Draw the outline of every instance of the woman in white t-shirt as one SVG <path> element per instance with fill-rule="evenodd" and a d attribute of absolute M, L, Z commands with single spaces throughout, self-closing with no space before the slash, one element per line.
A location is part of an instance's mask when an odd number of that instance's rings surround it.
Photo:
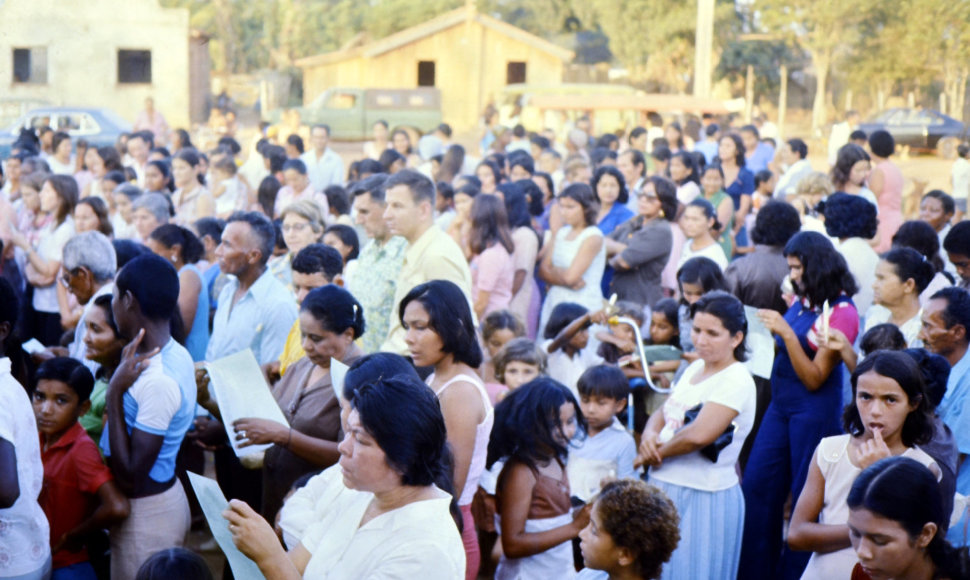
<path fill-rule="evenodd" d="M 660 412 L 652 414 L 643 434 L 637 462 L 650 465 L 650 480 L 672 499 L 680 516 L 681 541 L 663 572 L 662 579 L 735 578 L 739 564 L 745 506 L 735 467 L 741 448 L 753 425 L 756 406 L 756 393 L 753 379 L 744 364 L 747 323 L 743 306 L 737 298 L 723 291 L 713 291 L 694 303 L 691 337 L 699 358 L 686 369 Z M 730 429 L 731 434 L 727 443 L 724 436 Z"/>
<path fill-rule="evenodd" d="M 270 525 L 243 502 L 234 499 L 224 513 L 236 546 L 259 566 L 261 572 L 270 580 L 293 577 L 340 579 L 375 578 L 420 578 L 424 580 L 456 580 L 465 576 L 465 556 L 461 538 L 450 512 L 451 471 L 444 419 L 434 393 L 412 373 L 392 372 L 401 366 L 395 362 L 382 364 L 388 358 L 404 361 L 399 357 L 382 353 L 359 359 L 348 374 L 343 392 L 348 402 L 341 413 L 346 435 L 338 448 L 341 454 L 339 465 L 323 473 L 311 487 L 319 494 L 313 503 L 314 517 L 298 523 L 297 544 L 285 553 Z M 376 380 L 358 383 L 349 375 L 369 361 L 385 368 Z M 293 531 L 291 516 L 284 515 L 288 523 L 282 527 Z"/>
<path fill-rule="evenodd" d="M 934 277 L 934 267 L 916 250 L 909 248 L 895 248 L 886 254 L 879 262 L 876 268 L 873 289 L 874 304 L 868 311 L 865 321 L 865 332 L 878 324 L 890 323 L 898 327 L 902 333 L 909 348 L 921 348 L 923 343 L 918 337 L 922 325 L 920 295 Z"/>
<path fill-rule="evenodd" d="M 11 230 L 11 242 L 23 251 L 27 261 L 25 272 L 28 283 L 34 287 L 33 306 L 32 335 L 46 345 L 56 345 L 63 331 L 61 324 L 55 284 L 61 265 L 63 247 L 75 233 L 72 216 L 79 194 L 76 182 L 73 177 L 65 175 L 53 175 L 46 180 L 40 192 L 40 211 L 52 215 L 53 219 L 38 233 L 38 243 L 34 246 L 22 232 Z"/>
<path fill-rule="evenodd" d="M 715 209 L 710 202 L 700 197 L 692 201 L 685 207 L 680 222 L 681 229 L 688 240 L 683 246 L 678 269 L 687 261 L 694 257 L 707 257 L 719 265 L 722 271 L 727 267 L 728 261 L 723 249 L 711 233 L 721 229 Z"/>
<path fill-rule="evenodd" d="M 25 389 L 11 373 L 12 363 L 5 355 L 8 339 L 18 315 L 18 303 L 13 289 L 8 282 L 0 278 L 0 520 L 3 530 L 0 542 L 0 578 L 15 578 L 29 580 L 48 578 L 51 570 L 50 533 L 47 519 L 38 501 L 43 482 L 43 468 L 40 451 L 38 433 L 31 404 Z"/>

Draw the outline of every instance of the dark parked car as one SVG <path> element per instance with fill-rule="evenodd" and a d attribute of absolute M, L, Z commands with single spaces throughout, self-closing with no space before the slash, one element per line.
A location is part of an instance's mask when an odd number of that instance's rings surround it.
<path fill-rule="evenodd" d="M 883 128 L 892 135 L 899 146 L 907 146 L 914 150 L 929 152 L 934 152 L 947 159 L 955 159 L 957 146 L 968 138 L 968 128 L 960 121 L 934 110 L 924 109 L 895 108 L 884 111 L 869 121 L 860 124 L 857 128 L 869 134 Z"/>
<path fill-rule="evenodd" d="M 66 131 L 74 141 L 84 139 L 93 147 L 97 147 L 114 144 L 121 133 L 131 131 L 132 127 L 130 123 L 109 109 L 72 107 L 46 107 L 33 109 L 18 118 L 15 123 L 0 132 L 0 158 L 8 157 L 12 145 L 18 138 L 23 128 L 38 128 L 46 125 L 56 130 Z"/>

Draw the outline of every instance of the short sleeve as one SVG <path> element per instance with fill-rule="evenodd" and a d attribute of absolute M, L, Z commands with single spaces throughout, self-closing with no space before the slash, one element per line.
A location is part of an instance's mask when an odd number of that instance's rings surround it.
<path fill-rule="evenodd" d="M 513 256 L 514 265 L 516 270 L 524 270 L 531 275 L 536 263 L 536 259 L 538 252 L 538 237 L 531 230 L 524 228 L 517 228 L 512 235 L 515 246 L 515 250 Z"/>
<path fill-rule="evenodd" d="M 617 461 L 617 477 L 621 479 L 624 478 L 635 477 L 635 470 L 633 464 L 637 455 L 636 444 L 632 437 L 623 430 L 623 438 L 622 445 L 619 451 Z"/>
<path fill-rule="evenodd" d="M 504 269 L 506 264 L 511 259 L 507 252 L 504 252 L 502 247 L 497 244 L 485 250 L 479 255 L 477 263 L 478 269 L 478 275 L 476 281 L 479 291 L 493 292 L 500 283 L 502 278 L 501 274 Z"/>
<path fill-rule="evenodd" d="M 621 253 L 621 257 L 632 269 L 656 259 L 668 260 L 671 252 L 672 244 L 672 234 L 669 228 L 654 227 L 645 228 L 635 233 L 628 243 L 626 248 Z"/>
<path fill-rule="evenodd" d="M 739 413 L 746 411 L 745 406 L 755 391 L 755 385 L 750 373 L 743 363 L 734 363 L 728 370 L 724 379 L 719 379 L 717 387 L 711 392 L 705 401 L 722 405 L 733 409 Z"/>
<path fill-rule="evenodd" d="M 176 382 L 167 376 L 159 374 L 151 378 L 149 384 L 143 385 L 136 399 L 138 406 L 134 427 L 142 431 L 155 435 L 165 435 L 174 416 L 180 407 L 182 394 Z"/>
<path fill-rule="evenodd" d="M 85 434 L 72 449 L 72 457 L 76 471 L 79 491 L 93 495 L 107 482 L 113 479 L 110 469 L 104 464 L 94 444 Z"/>
<path fill-rule="evenodd" d="M 9 394 L 0 391 L 0 438 L 9 442 L 15 444 L 14 424 L 15 424 L 14 410 L 16 406 L 11 403 Z M 0 383 L 0 389 L 5 390 L 11 387 Z"/>
<path fill-rule="evenodd" d="M 374 580 L 406 580 L 417 578 L 424 580 L 449 580 L 454 578 L 455 570 L 450 569 L 456 555 L 449 553 L 445 547 L 436 542 L 419 540 L 415 542 L 405 542 L 382 557 L 378 568 L 369 571 L 367 578 Z"/>
<path fill-rule="evenodd" d="M 838 330 L 844 334 L 848 340 L 850 344 L 854 344 L 859 333 L 860 319 L 857 310 L 851 302 L 845 301 L 837 304 L 833 307 L 829 319 L 829 323 L 830 327 Z M 812 348 L 817 350 L 817 336 L 821 329 L 821 316 L 819 316 L 814 323 L 810 333 L 809 332 L 808 340 Z"/>

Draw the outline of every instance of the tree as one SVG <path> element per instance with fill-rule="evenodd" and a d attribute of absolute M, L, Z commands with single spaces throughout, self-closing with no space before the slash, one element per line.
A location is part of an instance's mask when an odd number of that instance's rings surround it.
<path fill-rule="evenodd" d="M 860 28 L 874 13 L 878 0 L 762 0 L 758 4 L 760 24 L 769 32 L 783 35 L 804 48 L 811 56 L 817 80 L 813 109 L 813 129 L 817 129 L 826 123 L 826 97 L 830 72 L 836 59 L 852 52 L 860 43 Z"/>

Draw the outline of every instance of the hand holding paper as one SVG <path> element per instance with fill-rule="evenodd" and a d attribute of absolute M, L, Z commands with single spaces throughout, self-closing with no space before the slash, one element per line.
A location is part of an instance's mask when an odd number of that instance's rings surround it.
<path fill-rule="evenodd" d="M 263 419 L 277 423 L 285 428 L 289 427 L 287 420 L 272 394 L 261 370 L 251 351 L 248 349 L 206 364 L 213 394 L 217 402 L 225 425 L 235 425 L 238 420 L 252 418 Z M 270 446 L 267 444 L 254 444 L 243 446 L 244 441 L 230 433 L 230 443 L 238 457 L 264 452 Z"/>

